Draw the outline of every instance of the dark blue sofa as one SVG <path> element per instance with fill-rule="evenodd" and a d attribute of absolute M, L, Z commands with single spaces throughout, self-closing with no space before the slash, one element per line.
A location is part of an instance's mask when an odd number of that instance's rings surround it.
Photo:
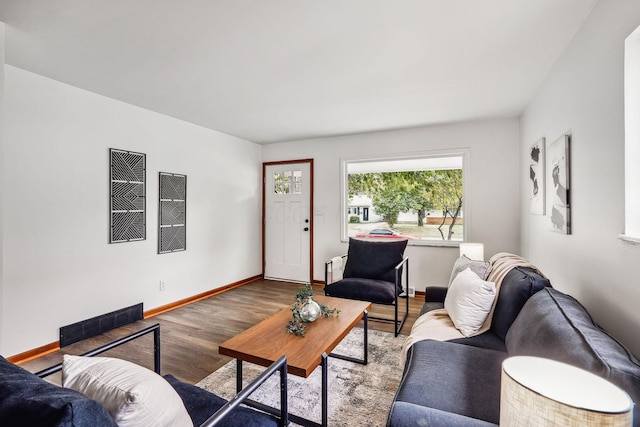
<path fill-rule="evenodd" d="M 444 341 L 426 340 L 417 342 L 409 349 L 401 383 L 395 397 L 388 419 L 388 426 L 489 426 L 499 424 L 501 364 L 509 356 L 537 356 L 556 360 L 577 366 L 601 376 L 625 390 L 635 403 L 640 402 L 640 363 L 628 350 L 596 325 L 586 309 L 575 299 L 552 288 L 547 280 L 528 268 L 516 268 L 507 274 L 501 285 L 490 330 L 475 337 Z M 447 288 L 427 289 L 423 311 L 427 311 L 442 307 Z M 634 426 L 640 426 L 640 412 L 636 403 L 634 407 Z"/>

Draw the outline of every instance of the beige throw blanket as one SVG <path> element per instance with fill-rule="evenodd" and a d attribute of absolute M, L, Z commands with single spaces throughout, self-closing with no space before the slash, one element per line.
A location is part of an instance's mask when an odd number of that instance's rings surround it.
<path fill-rule="evenodd" d="M 483 325 L 474 335 L 478 335 L 485 332 L 490 329 L 493 314 L 497 302 L 501 284 L 505 276 L 513 269 L 517 267 L 526 267 L 534 269 L 539 274 L 544 277 L 544 275 L 533 265 L 523 258 L 517 255 L 503 252 L 495 255 L 490 259 L 491 269 L 487 281 L 495 283 L 496 289 L 496 295 L 489 313 Z"/>
<path fill-rule="evenodd" d="M 464 338 L 464 335 L 456 328 L 447 313 L 445 309 L 431 310 L 419 317 L 413 325 L 411 333 L 403 345 L 401 359 L 404 366 L 408 349 L 416 342 L 428 339 L 443 341 L 459 338 Z M 525 259 L 517 255 L 509 253 L 499 253 L 490 258 L 491 269 L 487 281 L 495 283 L 496 289 L 496 296 L 499 296 L 500 287 L 504 278 L 513 268 L 520 267 L 526 267 L 533 268 L 539 274 L 543 276 L 539 270 Z M 491 325 L 494 310 L 498 298 L 496 297 L 493 302 L 492 306 L 483 325 L 474 335 L 478 335 L 489 330 Z"/>
<path fill-rule="evenodd" d="M 437 309 L 428 312 L 420 316 L 416 321 L 413 326 L 410 334 L 405 341 L 402 348 L 401 357 L 401 366 L 405 365 L 407 352 L 412 345 L 419 341 L 430 339 L 441 341 L 446 341 L 459 338 L 464 338 L 463 334 L 456 328 L 453 322 L 444 309 Z"/>

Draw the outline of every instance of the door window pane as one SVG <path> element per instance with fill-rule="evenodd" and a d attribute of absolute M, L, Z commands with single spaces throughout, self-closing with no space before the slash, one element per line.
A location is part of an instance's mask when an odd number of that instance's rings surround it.
<path fill-rule="evenodd" d="M 274 194 L 289 194 L 289 184 L 286 177 L 285 172 L 274 172 L 273 180 L 274 190 Z"/>
<path fill-rule="evenodd" d="M 302 194 L 302 181 L 303 179 L 301 170 L 287 170 L 285 171 L 274 172 L 273 180 L 274 184 L 274 193 L 279 195 L 290 194 L 294 194 L 298 195 Z"/>

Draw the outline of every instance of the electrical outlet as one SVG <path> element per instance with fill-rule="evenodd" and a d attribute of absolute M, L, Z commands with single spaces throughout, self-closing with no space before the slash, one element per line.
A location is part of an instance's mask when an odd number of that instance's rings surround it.
<path fill-rule="evenodd" d="M 160 283 L 160 291 L 164 291 L 166 290 L 166 286 L 165 281 L 161 280 Z"/>
<path fill-rule="evenodd" d="M 413 287 L 409 287 L 408 290 L 408 296 L 411 297 L 415 297 L 415 288 Z"/>

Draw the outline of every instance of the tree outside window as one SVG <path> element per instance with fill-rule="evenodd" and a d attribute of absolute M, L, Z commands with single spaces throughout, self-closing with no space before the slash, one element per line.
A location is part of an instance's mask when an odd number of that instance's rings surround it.
<path fill-rule="evenodd" d="M 365 238 L 409 238 L 410 244 L 452 243 L 464 240 L 464 217 L 469 215 L 463 210 L 464 204 L 463 169 L 464 153 L 453 156 L 424 157 L 345 162 L 346 182 L 346 198 L 345 221 L 347 236 Z M 351 207 L 355 205 L 362 206 L 370 202 L 368 221 L 359 218 L 355 222 Z M 396 232 L 391 235 L 382 231 L 387 229 Z"/>

